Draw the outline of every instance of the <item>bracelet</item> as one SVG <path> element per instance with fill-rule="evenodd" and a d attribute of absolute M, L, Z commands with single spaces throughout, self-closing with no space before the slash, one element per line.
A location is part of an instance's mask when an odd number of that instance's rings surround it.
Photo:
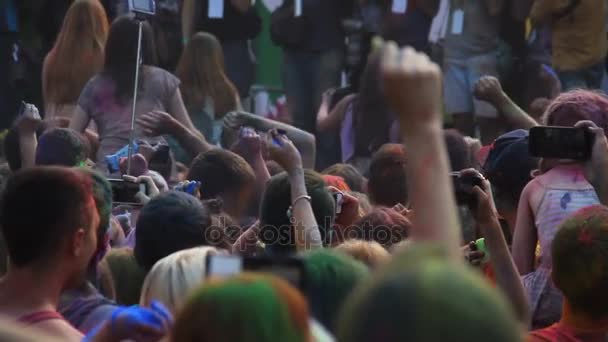
<path fill-rule="evenodd" d="M 312 199 L 311 196 L 306 195 L 302 195 L 298 197 L 297 197 L 293 202 L 291 206 L 294 207 L 299 201 L 304 199 L 311 203 Z"/>

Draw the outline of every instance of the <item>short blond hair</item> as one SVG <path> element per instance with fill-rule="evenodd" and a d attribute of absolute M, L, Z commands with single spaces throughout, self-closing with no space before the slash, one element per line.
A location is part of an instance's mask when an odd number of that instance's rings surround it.
<path fill-rule="evenodd" d="M 146 277 L 141 292 L 140 301 L 140 305 L 145 306 L 149 306 L 153 300 L 157 300 L 161 302 L 174 313 L 178 310 L 187 298 L 188 294 L 191 290 L 200 286 L 204 281 L 206 266 L 206 259 L 207 255 L 221 254 L 222 251 L 213 247 L 198 247 L 176 252 L 158 261 L 152 268 Z"/>
<path fill-rule="evenodd" d="M 379 266 L 384 264 L 390 260 L 391 256 L 387 250 L 378 243 L 374 241 L 356 240 L 348 240 L 336 247 L 335 249 L 350 256 L 366 265 L 371 269 L 377 268 Z"/>

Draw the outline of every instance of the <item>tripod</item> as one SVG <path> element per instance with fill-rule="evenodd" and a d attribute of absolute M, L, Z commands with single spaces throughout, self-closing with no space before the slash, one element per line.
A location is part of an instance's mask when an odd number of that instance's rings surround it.
<path fill-rule="evenodd" d="M 142 40 L 143 26 L 145 19 L 140 17 L 136 16 L 136 20 L 138 20 L 138 37 L 136 58 L 135 73 L 132 110 L 129 136 L 128 149 L 127 170 L 126 174 L 131 176 L 131 164 L 133 152 L 133 148 L 135 121 L 136 110 L 138 93 L 139 81 L 139 75 L 141 64 L 142 64 L 141 55 Z"/>

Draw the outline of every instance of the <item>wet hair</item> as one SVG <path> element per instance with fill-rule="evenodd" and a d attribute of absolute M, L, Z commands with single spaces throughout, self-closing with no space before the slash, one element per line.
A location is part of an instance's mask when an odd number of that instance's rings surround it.
<path fill-rule="evenodd" d="M 218 244 L 223 238 L 221 231 L 213 228 L 210 214 L 207 208 L 196 198 L 184 192 L 170 191 L 161 194 L 154 198 L 142 208 L 136 224 L 136 239 L 134 253 L 137 262 L 146 269 L 150 269 L 157 261 L 177 251 L 200 246 Z"/>
<path fill-rule="evenodd" d="M 608 315 L 608 296 L 604 293 L 608 287 L 608 207 L 597 205 L 581 209 L 573 214 L 561 224 L 552 242 L 551 250 L 553 263 L 552 276 L 554 282 L 564 295 L 573 311 L 578 313 L 582 313 L 594 319 L 605 319 Z"/>
<path fill-rule="evenodd" d="M 80 173 L 70 169 L 54 167 L 36 167 L 20 171 L 13 175 L 8 181 L 0 203 L 0 224 L 11 264 L 16 267 L 22 267 L 41 262 L 51 262 L 60 250 L 59 246 L 68 238 L 79 229 L 89 229 L 92 218 L 89 207 L 92 203 L 91 192 L 91 180 Z"/>
<path fill-rule="evenodd" d="M 201 191 L 201 199 L 213 199 L 228 193 L 237 193 L 244 187 L 255 182 L 255 175 L 253 170 L 249 164 L 240 156 L 230 151 L 218 148 L 200 154 L 192 161 L 187 178 L 188 180 L 201 182 L 200 193 Z"/>
<path fill-rule="evenodd" d="M 291 254 L 296 252 L 295 239 L 291 221 L 287 213 L 291 203 L 291 186 L 288 176 L 285 172 L 272 177 L 268 182 L 263 195 L 260 212 L 260 230 L 258 237 L 265 245 L 268 252 L 279 254 Z M 324 243 L 328 243 L 335 215 L 335 205 L 334 200 L 320 174 L 310 170 L 305 170 L 304 175 L 307 192 L 311 199 L 312 209 Z"/>
<path fill-rule="evenodd" d="M 419 245 L 411 246 L 388 265 L 374 275 L 373 280 L 358 287 L 343 308 L 338 325 L 337 340 L 342 341 L 487 341 L 512 342 L 521 340 L 519 326 L 510 307 L 497 291 L 489 286 L 486 281 L 465 266 L 448 260 L 446 253 L 438 247 Z"/>
<path fill-rule="evenodd" d="M 344 253 L 365 264 L 370 269 L 375 269 L 387 263 L 390 259 L 390 253 L 383 247 L 375 241 L 353 240 L 347 240 L 334 249 L 338 251 Z"/>
<path fill-rule="evenodd" d="M 212 280 L 200 288 L 194 291 L 176 318 L 170 341 L 224 341 L 228 342 L 247 341 L 275 341 L 305 342 L 310 341 L 309 316 L 307 303 L 303 296 L 286 282 L 275 277 L 249 274 L 243 274 L 233 278 Z"/>
<path fill-rule="evenodd" d="M 343 232 L 345 240 L 350 239 L 356 239 L 377 242 L 388 250 L 395 244 L 407 239 L 412 225 L 410 221 L 404 216 L 392 208 L 376 208 L 349 227 Z"/>
<path fill-rule="evenodd" d="M 54 128 L 44 133 L 40 138 L 36 151 L 36 165 L 51 165 L 71 167 L 78 166 L 86 161 L 89 154 L 88 142 L 77 132 L 73 130 L 65 128 Z"/>
<path fill-rule="evenodd" d="M 543 123 L 550 126 L 556 126 L 573 127 L 578 121 L 585 120 L 590 120 L 606 131 L 608 130 L 608 97 L 600 92 L 579 89 L 563 93 L 553 100 L 546 110 L 543 119 Z"/>
<path fill-rule="evenodd" d="M 398 144 L 384 144 L 372 157 L 370 168 L 368 186 L 368 191 L 371 202 L 375 205 L 379 205 L 388 207 L 392 207 L 398 204 L 407 205 L 409 201 L 408 195 L 406 167 L 407 163 L 407 156 L 405 146 Z"/>
<path fill-rule="evenodd" d="M 444 138 L 448 152 L 448 155 L 452 171 L 459 171 L 473 167 L 471 152 L 467 143 L 463 135 L 458 130 L 452 129 L 446 129 L 444 132 Z"/>
<path fill-rule="evenodd" d="M 136 19 L 127 15 L 125 15 L 116 19 L 111 25 L 105 49 L 105 58 L 102 74 L 110 78 L 115 83 L 114 94 L 114 98 L 124 103 L 132 99 L 135 79 L 135 67 L 137 58 L 138 36 L 139 24 Z M 158 64 L 152 28 L 147 22 L 143 22 L 142 33 L 142 43 L 141 48 L 143 65 L 153 66 Z M 139 85 L 144 86 L 142 81 L 145 68 L 140 71 L 140 80 Z"/>
<path fill-rule="evenodd" d="M 319 249 L 304 254 L 304 260 L 306 279 L 306 291 L 309 304 L 313 317 L 327 329 L 335 333 L 335 323 L 341 309 L 347 298 L 355 287 L 362 281 L 366 279 L 369 273 L 367 267 L 362 263 L 349 256 L 334 250 L 328 249 Z"/>
<path fill-rule="evenodd" d="M 334 164 L 323 171 L 322 173 L 326 175 L 330 175 L 339 176 L 343 178 L 346 183 L 352 191 L 361 192 L 365 192 L 366 180 L 360 172 L 353 166 L 349 164 Z"/>

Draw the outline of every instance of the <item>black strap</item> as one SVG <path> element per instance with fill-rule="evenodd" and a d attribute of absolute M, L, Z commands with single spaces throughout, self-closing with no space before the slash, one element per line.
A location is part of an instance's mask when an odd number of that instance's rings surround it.
<path fill-rule="evenodd" d="M 555 20 L 559 20 L 571 14 L 576 8 L 580 4 L 581 0 L 570 0 L 570 3 L 563 10 L 559 11 L 555 14 L 554 13 L 554 18 Z"/>

